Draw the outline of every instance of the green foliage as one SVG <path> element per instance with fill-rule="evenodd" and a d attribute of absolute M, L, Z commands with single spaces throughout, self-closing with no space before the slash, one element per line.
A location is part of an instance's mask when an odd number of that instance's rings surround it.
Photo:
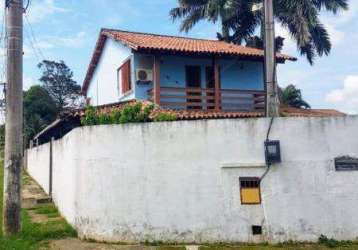
<path fill-rule="evenodd" d="M 300 89 L 297 88 L 293 85 L 288 85 L 286 88 L 282 89 L 280 89 L 279 94 L 281 103 L 291 107 L 300 108 L 310 108 L 310 106 L 307 102 L 303 100 L 302 94 Z"/>
<path fill-rule="evenodd" d="M 56 220 L 50 221 L 46 223 L 41 224 L 32 222 L 27 211 L 23 210 L 21 215 L 22 219 L 22 229 L 20 233 L 16 236 L 12 237 L 3 237 L 1 227 L 0 228 L 0 250 L 30 250 L 47 249 L 47 244 L 48 240 L 59 239 L 71 237 L 76 237 L 77 235 L 76 231 L 64 220 Z M 38 208 L 37 207 L 35 211 L 42 214 L 46 214 L 49 218 L 57 213 L 57 209 L 54 208 L 53 205 L 43 205 Z M 3 163 L 1 160 L 0 165 L 0 199 L 2 202 L 3 196 Z M 2 207 L 3 203 L 0 201 L 0 223 L 2 226 Z"/>
<path fill-rule="evenodd" d="M 170 15 L 174 21 L 178 19 L 182 20 L 180 30 L 187 32 L 193 28 L 196 24 L 203 20 L 215 23 L 221 20 L 222 33 L 218 35 L 218 39 L 237 44 L 242 44 L 246 42 L 250 44 L 258 42 L 251 39 L 256 35 L 257 28 L 262 28 L 262 11 L 252 11 L 253 7 L 261 1 L 255 0 L 202 0 L 198 1 L 188 0 L 178 0 L 177 7 L 171 10 Z M 273 0 L 275 20 L 290 33 L 291 37 L 295 40 L 301 55 L 305 55 L 309 63 L 313 64 L 315 57 L 329 54 L 332 46 L 327 28 L 323 24 L 320 19 L 322 10 L 328 12 L 335 14 L 340 11 L 348 10 L 348 0 L 310 1 L 284 0 Z"/>
<path fill-rule="evenodd" d="M 121 115 L 121 111 L 119 110 L 113 110 L 111 113 L 111 120 L 113 124 L 119 124 L 120 122 Z"/>
<path fill-rule="evenodd" d="M 110 114 L 103 113 L 99 113 L 101 114 L 98 114 L 98 124 L 112 124 L 113 122 L 112 123 L 112 118 Z"/>
<path fill-rule="evenodd" d="M 323 235 L 322 234 L 319 238 L 319 243 L 328 247 L 333 248 L 338 247 L 339 243 L 338 241 L 332 238 L 329 238 Z"/>
<path fill-rule="evenodd" d="M 57 214 L 55 215 L 59 216 L 59 213 L 57 208 L 52 204 L 45 204 L 35 208 L 34 210 L 36 214 L 44 214 L 42 215 Z"/>
<path fill-rule="evenodd" d="M 163 112 L 161 113 L 156 114 L 154 118 L 153 119 L 154 122 L 160 122 L 169 121 L 173 121 L 177 120 L 177 116 L 174 114 L 172 114 Z"/>
<path fill-rule="evenodd" d="M 86 107 L 85 114 L 81 119 L 81 124 L 87 126 L 93 125 L 97 125 L 98 123 L 98 117 L 97 112 L 95 108 L 91 106 L 87 106 L 89 107 Z"/>
<path fill-rule="evenodd" d="M 23 98 L 24 106 L 24 130 L 26 141 L 26 143 L 47 126 L 55 120 L 58 113 L 58 110 L 56 104 L 53 100 L 45 88 L 37 85 L 31 87 L 28 91 L 24 92 L 24 100 Z"/>
<path fill-rule="evenodd" d="M 354 243 L 351 241 L 338 241 L 332 238 L 328 238 L 327 236 L 323 235 L 322 234 L 319 238 L 319 244 L 323 245 L 329 248 L 335 248 L 348 247 L 353 245 Z"/>
<path fill-rule="evenodd" d="M 81 87 L 73 79 L 73 73 L 69 67 L 62 61 L 57 62 L 55 61 L 43 60 L 38 66 L 42 71 L 42 75 L 40 80 L 43 84 L 43 86 L 48 92 L 55 102 L 59 111 L 66 107 L 76 106 L 75 102 L 79 99 L 80 95 L 80 91 Z"/>
<path fill-rule="evenodd" d="M 141 115 L 142 105 L 142 103 L 136 103 L 133 105 L 126 105 L 123 109 L 121 113 L 120 122 L 121 123 L 141 122 L 144 116 Z"/>
<path fill-rule="evenodd" d="M 154 108 L 154 105 L 147 105 L 143 107 L 143 103 L 137 102 L 139 103 L 125 105 L 122 110 L 113 110 L 110 114 L 102 113 L 98 112 L 95 107 L 88 107 L 86 108 L 84 117 L 81 120 L 81 124 L 85 126 L 111 124 L 137 123 L 144 122 L 151 122 L 150 115 Z"/>

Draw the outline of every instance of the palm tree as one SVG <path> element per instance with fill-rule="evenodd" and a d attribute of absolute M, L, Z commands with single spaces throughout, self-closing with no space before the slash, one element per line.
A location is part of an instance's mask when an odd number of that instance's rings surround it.
<path fill-rule="evenodd" d="M 309 104 L 305 101 L 303 100 L 301 90 L 297 88 L 293 85 L 288 85 L 286 88 L 282 89 L 280 89 L 280 93 L 279 93 L 281 105 L 282 104 L 292 107 L 299 108 L 311 108 Z"/>
<path fill-rule="evenodd" d="M 262 13 L 259 11 L 252 11 L 254 5 L 263 1 L 257 0 L 178 0 L 178 7 L 172 9 L 170 14 L 173 20 L 182 19 L 180 30 L 187 32 L 197 23 L 202 20 L 207 20 L 214 23 L 220 20 L 223 32 L 217 38 L 237 44 L 241 44 L 250 40 L 255 34 L 256 29 L 262 24 Z M 313 64 L 315 57 L 329 54 L 331 50 L 331 44 L 328 32 L 319 19 L 320 11 L 325 10 L 334 14 L 339 11 L 348 9 L 348 0 L 274 0 L 275 18 L 282 26 L 287 29 L 292 37 L 296 40 L 297 46 L 301 54 L 306 56 L 308 61 Z"/>

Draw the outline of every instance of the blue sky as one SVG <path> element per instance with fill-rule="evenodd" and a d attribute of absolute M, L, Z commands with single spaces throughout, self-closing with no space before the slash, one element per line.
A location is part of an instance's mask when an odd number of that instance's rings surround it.
<path fill-rule="evenodd" d="M 64 60 L 74 72 L 75 80 L 82 83 L 99 31 L 101 27 L 175 35 L 184 35 L 202 38 L 214 38 L 219 27 L 205 22 L 199 24 L 188 34 L 179 33 L 178 29 L 179 23 L 172 23 L 168 15 L 169 10 L 176 5 L 176 0 L 72 0 L 33 0 L 25 19 L 24 74 L 24 85 L 26 89 L 33 84 L 37 84 L 40 73 L 37 67 L 38 62 L 44 58 L 54 60 Z M 358 113 L 358 1 L 350 0 L 350 10 L 335 16 L 322 13 L 321 19 L 330 32 L 333 44 L 332 53 L 327 57 L 317 59 L 314 66 L 310 66 L 305 58 L 299 56 L 294 43 L 284 29 L 277 27 L 277 34 L 287 37 L 284 52 L 299 57 L 298 62 L 290 63 L 279 67 L 279 84 L 283 86 L 293 83 L 302 89 L 304 97 L 315 108 L 335 108 L 351 113 Z M 36 34 L 34 39 L 31 33 Z"/>

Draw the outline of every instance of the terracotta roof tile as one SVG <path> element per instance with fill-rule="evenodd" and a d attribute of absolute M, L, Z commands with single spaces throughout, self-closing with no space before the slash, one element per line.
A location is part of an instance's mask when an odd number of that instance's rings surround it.
<path fill-rule="evenodd" d="M 342 112 L 336 110 L 330 109 L 302 109 L 290 107 L 281 107 L 280 110 L 283 115 L 291 117 L 335 117 L 346 116 L 346 114 Z"/>
<path fill-rule="evenodd" d="M 221 41 L 190 38 L 143 33 L 125 31 L 109 29 L 102 29 L 98 40 L 83 84 L 82 91 L 86 93 L 91 79 L 102 52 L 106 39 L 109 37 L 126 45 L 136 51 L 140 50 L 155 51 L 178 53 L 204 54 L 230 56 L 238 56 L 246 58 L 252 58 L 254 59 L 263 58 L 264 54 L 263 50 L 231 44 Z M 280 61 L 291 60 L 293 61 L 298 60 L 294 57 L 278 53 L 277 57 Z"/>
<path fill-rule="evenodd" d="M 198 39 L 182 37 L 161 35 L 114 30 L 106 29 L 102 30 L 102 34 L 113 39 L 121 42 L 136 50 L 144 49 L 169 51 L 178 52 L 198 53 L 228 55 L 239 56 L 264 57 L 264 54 L 263 50 L 242 46 L 227 43 L 222 41 L 202 39 Z M 286 55 L 277 53 L 277 58 L 285 60 L 296 60 L 296 58 Z"/>
<path fill-rule="evenodd" d="M 212 111 L 190 110 L 191 111 L 181 110 L 158 110 L 157 112 L 175 114 L 177 118 L 177 120 L 192 120 L 213 119 L 223 119 L 244 118 L 252 118 L 263 117 L 265 113 L 259 112 L 244 112 L 246 111 L 240 112 L 227 112 L 223 111 L 219 112 Z M 155 110 L 154 112 L 153 116 L 154 114 L 155 116 Z"/>
<path fill-rule="evenodd" d="M 150 116 L 153 117 L 159 112 L 161 113 L 165 112 L 166 113 L 175 114 L 178 120 L 194 120 L 217 119 L 249 118 L 253 118 L 264 117 L 264 113 L 258 112 L 219 112 L 209 111 L 193 110 L 189 111 L 181 110 L 164 110 L 157 107 Z M 347 115 L 336 110 L 328 109 L 301 109 L 289 107 L 281 107 L 280 109 L 282 116 L 295 117 L 339 117 Z M 79 126 L 80 122 L 80 118 L 84 115 L 84 109 L 77 109 L 79 110 L 70 111 L 63 113 L 61 117 L 38 134 L 35 138 L 38 138 L 54 131 L 60 129 L 63 123 L 67 123 L 71 121 Z M 108 113 L 114 110 L 121 110 L 125 105 L 129 104 L 133 104 L 137 102 L 135 99 L 130 101 L 122 102 L 98 106 L 97 109 L 102 113 Z M 150 102 L 142 102 L 146 105 L 151 104 Z"/>
<path fill-rule="evenodd" d="M 152 118 L 157 113 L 164 113 L 175 114 L 178 120 L 189 120 L 212 119 L 222 119 L 245 118 L 253 118 L 264 117 L 265 114 L 262 112 L 257 112 L 235 111 L 230 112 L 224 111 L 217 112 L 213 111 L 195 110 L 172 110 L 157 108 L 151 114 Z M 280 109 L 281 115 L 289 117 L 321 117 L 346 116 L 346 114 L 336 110 L 330 109 L 302 109 L 290 107 L 282 106 Z M 129 104 L 133 104 L 139 101 L 135 100 L 121 102 L 98 106 L 97 109 L 102 113 L 108 113 L 114 110 L 121 110 L 125 105 Z M 84 114 L 84 109 L 79 109 L 72 113 L 72 115 L 82 117 Z M 140 101 L 145 105 L 151 104 L 151 102 L 147 101 Z"/>

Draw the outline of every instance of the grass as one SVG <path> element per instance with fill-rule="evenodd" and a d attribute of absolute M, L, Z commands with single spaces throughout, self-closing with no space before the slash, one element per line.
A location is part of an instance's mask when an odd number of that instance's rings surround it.
<path fill-rule="evenodd" d="M 29 250 L 46 249 L 48 245 L 49 240 L 61 239 L 68 237 L 76 237 L 76 231 L 62 219 L 50 221 L 41 224 L 37 223 L 33 223 L 30 218 L 28 211 L 22 209 L 22 229 L 20 233 L 15 237 L 4 237 L 0 228 L 0 250 Z M 34 213 L 46 215 L 50 218 L 54 218 L 60 216 L 57 209 L 51 204 L 44 204 L 34 209 Z M 2 207 L 3 185 L 3 166 L 1 161 L 0 163 L 0 210 L 0 215 L 2 214 Z M 0 220 L 2 226 L 2 216 L 0 216 Z M 26 181 L 26 176 L 23 180 Z"/>

